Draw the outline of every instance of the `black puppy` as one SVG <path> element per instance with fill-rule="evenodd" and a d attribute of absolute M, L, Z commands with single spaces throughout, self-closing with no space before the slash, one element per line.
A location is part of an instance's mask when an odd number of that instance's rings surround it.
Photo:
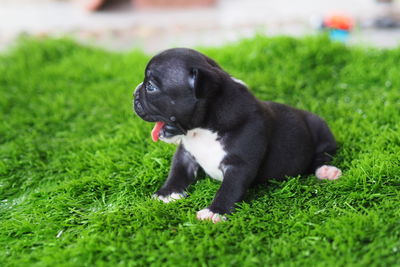
<path fill-rule="evenodd" d="M 210 206 L 197 212 L 197 218 L 202 220 L 207 219 L 217 222 L 225 218 L 221 214 L 230 213 L 237 202 L 242 200 L 248 188 L 253 184 L 263 182 L 271 178 L 282 179 L 286 176 L 293 176 L 315 172 L 318 179 L 338 179 L 342 172 L 336 167 L 327 165 L 336 151 L 336 142 L 326 123 L 318 116 L 306 111 L 300 110 L 279 103 L 259 101 L 251 94 L 244 83 L 232 77 L 213 60 L 194 50 L 181 48 L 165 50 L 151 59 L 146 68 L 144 81 L 136 88 L 134 95 L 134 110 L 144 120 L 157 123 L 151 133 L 154 141 L 160 139 L 166 142 L 178 144 L 167 181 L 155 195 L 158 199 L 167 202 L 184 197 L 186 188 L 193 183 L 200 167 L 213 178 L 223 182 Z"/>

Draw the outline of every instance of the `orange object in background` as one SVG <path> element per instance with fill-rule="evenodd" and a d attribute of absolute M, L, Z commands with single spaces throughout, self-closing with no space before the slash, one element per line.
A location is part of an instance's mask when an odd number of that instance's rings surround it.
<path fill-rule="evenodd" d="M 339 14 L 328 15 L 324 20 L 324 26 L 328 28 L 335 29 L 350 31 L 354 26 L 354 22 L 352 18 L 350 16 Z"/>

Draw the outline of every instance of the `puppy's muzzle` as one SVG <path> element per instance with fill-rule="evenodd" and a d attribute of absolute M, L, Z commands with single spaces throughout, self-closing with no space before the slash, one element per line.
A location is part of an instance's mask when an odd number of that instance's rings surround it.
<path fill-rule="evenodd" d="M 143 93 L 143 90 L 141 90 L 142 83 L 136 87 L 134 94 L 134 98 L 133 103 L 135 113 L 144 120 L 149 122 L 166 121 L 164 117 L 160 115 L 153 111 L 151 107 L 146 101 L 146 99 Z"/>
<path fill-rule="evenodd" d="M 181 124 L 177 122 L 175 117 L 171 115 L 168 119 L 161 115 L 156 115 L 143 100 L 141 96 L 141 89 L 143 82 L 135 88 L 134 93 L 134 97 L 133 104 L 135 113 L 144 120 L 151 122 L 162 121 L 166 123 L 165 127 L 161 131 L 162 135 L 167 138 L 178 135 L 182 134 L 186 134 L 187 131 L 185 129 Z"/>
<path fill-rule="evenodd" d="M 143 106 L 140 101 L 140 95 L 139 88 L 142 86 L 143 82 L 142 82 L 135 88 L 134 93 L 134 110 L 139 116 L 143 118 L 145 115 L 144 107 Z"/>

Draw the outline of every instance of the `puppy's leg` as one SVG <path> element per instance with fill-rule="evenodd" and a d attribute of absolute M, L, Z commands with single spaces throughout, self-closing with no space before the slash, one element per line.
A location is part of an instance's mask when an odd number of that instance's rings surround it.
<path fill-rule="evenodd" d="M 223 214 L 228 214 L 232 212 L 236 203 L 242 200 L 247 190 L 254 179 L 256 175 L 257 166 L 250 165 L 244 164 L 235 164 L 233 165 L 224 165 L 224 177 L 221 186 L 216 194 L 212 203 L 209 207 L 199 211 L 197 214 L 197 219 L 202 220 L 210 220 L 214 223 L 227 219 Z"/>
<path fill-rule="evenodd" d="M 311 167 L 311 172 L 315 172 L 316 177 L 319 179 L 323 179 L 334 180 L 339 178 L 342 173 L 340 169 L 334 166 L 328 165 L 336 151 L 336 142 L 333 135 L 330 130 L 326 123 L 320 118 L 314 114 L 310 114 L 307 118 L 307 122 L 310 130 L 312 134 L 315 145 L 314 158 Z"/>
<path fill-rule="evenodd" d="M 255 179 L 267 149 L 267 142 L 268 130 L 264 125 L 264 120 L 252 117 L 252 123 L 244 126 L 236 128 L 236 132 L 231 130 L 230 135 L 226 135 L 224 140 L 225 144 L 229 144 L 229 149 L 227 154 L 220 164 L 223 174 L 223 178 L 222 183 L 211 204 L 208 208 L 201 210 L 197 213 L 197 219 L 204 220 L 210 220 L 215 223 L 225 219 L 224 214 L 228 214 L 232 212 L 236 203 L 243 199 L 248 189 Z M 254 131 L 255 127 L 259 130 Z"/>
<path fill-rule="evenodd" d="M 174 156 L 171 168 L 167 179 L 163 186 L 152 196 L 166 203 L 177 200 L 186 196 L 185 189 L 195 180 L 199 166 L 198 164 L 188 151 L 180 144 Z"/>

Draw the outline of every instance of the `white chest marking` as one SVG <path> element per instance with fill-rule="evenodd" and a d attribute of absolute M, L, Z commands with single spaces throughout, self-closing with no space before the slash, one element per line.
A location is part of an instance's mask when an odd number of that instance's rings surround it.
<path fill-rule="evenodd" d="M 223 179 L 223 173 L 220 166 L 222 161 L 226 154 L 226 153 L 221 144 L 217 139 L 218 137 L 217 133 L 211 131 L 206 129 L 196 128 L 188 131 L 186 135 L 182 137 L 182 143 L 187 151 L 192 155 L 208 175 L 217 180 L 222 181 Z"/>

